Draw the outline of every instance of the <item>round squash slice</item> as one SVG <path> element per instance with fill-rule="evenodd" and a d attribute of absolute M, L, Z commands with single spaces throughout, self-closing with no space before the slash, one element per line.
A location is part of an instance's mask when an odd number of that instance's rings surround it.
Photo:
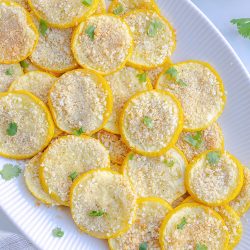
<path fill-rule="evenodd" d="M 0 92 L 6 92 L 13 81 L 22 75 L 23 75 L 23 71 L 20 65 L 20 64 L 16 63 L 18 64 L 0 64 Z"/>
<path fill-rule="evenodd" d="M 104 78 L 88 70 L 83 70 L 79 69 L 79 70 L 70 71 L 61 76 L 55 83 L 50 92 L 49 99 L 49 105 L 58 128 L 68 133 L 81 133 L 92 134 L 100 130 L 107 122 L 111 113 L 112 107 L 112 94 L 110 89 Z"/>
<path fill-rule="evenodd" d="M 242 216 L 250 207 L 250 172 L 249 168 L 243 166 L 244 178 L 243 186 L 238 196 L 233 200 L 228 204 L 236 211 L 236 213 L 240 216 Z"/>
<path fill-rule="evenodd" d="M 233 156 L 226 152 L 217 150 L 219 151 L 206 151 L 193 160 L 193 161 L 188 167 L 185 174 L 185 183 L 187 190 L 192 197 L 196 200 L 200 202 L 208 205 L 213 206 L 223 205 L 234 199 L 239 193 L 242 187 L 243 183 L 243 168 L 240 162 Z"/>
<path fill-rule="evenodd" d="M 196 250 L 201 249 L 224 250 L 228 250 L 228 241 L 229 237 L 223 220 L 219 214 L 211 209 L 197 203 L 187 203 L 179 206 L 169 213 L 162 224 L 160 231 L 160 242 L 163 250 L 167 250 L 194 249 Z"/>
<path fill-rule="evenodd" d="M 106 168 L 110 166 L 109 152 L 105 148 L 98 140 L 87 136 L 77 136 L 69 135 L 60 137 L 51 143 L 44 153 L 41 158 L 39 174 L 43 189 L 54 199 L 59 203 L 66 206 L 69 206 L 69 191 L 72 184 L 77 176 L 92 169 L 99 168 Z"/>
<path fill-rule="evenodd" d="M 159 156 L 166 152 L 171 146 L 175 144 L 181 131 L 182 131 L 183 117 L 182 109 L 177 99 L 169 93 L 162 91 L 153 90 L 151 91 L 144 91 L 133 96 L 126 104 L 121 114 L 120 127 L 120 132 L 125 143 L 134 151 L 140 154 L 150 156 Z"/>
<path fill-rule="evenodd" d="M 131 152 L 127 157 L 124 163 L 123 169 L 124 175 L 128 177 L 138 196 L 139 197 L 150 197 L 152 196 L 161 198 L 170 203 L 174 202 L 178 198 L 186 193 L 186 190 L 184 184 L 184 180 L 185 170 L 187 166 L 187 162 L 182 152 L 176 148 L 170 148 L 166 153 L 161 156 L 157 157 L 148 157 L 137 154 Z"/>
<path fill-rule="evenodd" d="M 54 124 L 50 114 L 43 102 L 28 92 L 24 91 L 12 92 L 0 93 L 0 155 L 8 158 L 19 159 L 27 159 L 37 154 L 38 152 L 43 150 L 50 142 L 54 134 Z"/>
<path fill-rule="evenodd" d="M 11 1 L 2 0 L 0 3 L 0 45 L 1 49 L 0 58 L 0 63 L 9 64 L 13 63 L 17 63 L 23 60 L 29 56 L 32 52 L 36 45 L 38 40 L 38 32 L 31 19 L 28 12 L 24 8 L 17 4 Z"/>
<path fill-rule="evenodd" d="M 200 131 L 192 132 L 182 132 L 177 142 L 176 146 L 183 151 L 188 161 L 190 162 L 194 157 L 207 150 L 217 149 L 222 150 L 224 149 L 224 138 L 223 133 L 219 125 L 215 121 L 212 125 L 205 129 Z"/>
<path fill-rule="evenodd" d="M 45 204 L 50 205 L 56 205 L 56 203 L 47 193 L 46 194 L 42 188 L 39 177 L 39 173 L 40 163 L 41 153 L 39 153 L 28 162 L 25 168 L 24 175 L 25 182 L 28 189 L 33 196 L 37 199 Z"/>
<path fill-rule="evenodd" d="M 130 27 L 134 41 L 134 49 L 132 55 L 127 62 L 131 65 L 139 68 L 148 69 L 154 68 L 164 64 L 172 54 L 175 48 L 176 40 L 174 31 L 172 27 L 169 23 L 164 17 L 153 11 L 147 10 L 137 10 L 129 12 L 125 15 L 124 19 Z"/>
<path fill-rule="evenodd" d="M 108 122 L 105 126 L 104 129 L 113 133 L 119 134 L 119 117 L 123 107 L 130 97 L 139 92 L 146 90 L 151 90 L 152 86 L 148 77 L 147 76 L 146 72 L 129 67 L 125 67 L 117 72 L 109 75 L 105 77 L 112 91 L 113 97 L 113 110 L 110 118 Z"/>
<path fill-rule="evenodd" d="M 168 213 L 168 212 L 172 210 L 171 206 L 163 200 L 153 197 L 148 198 L 142 198 L 137 201 L 138 205 L 135 222 L 129 230 L 129 231 L 116 238 L 109 239 L 109 245 L 112 250 L 119 250 L 123 249 L 123 250 L 127 249 L 132 250 L 149 249 L 160 250 L 159 235 L 159 230 L 162 222 L 165 217 Z"/>
<path fill-rule="evenodd" d="M 8 91 L 25 90 L 31 92 L 32 94 L 36 96 L 40 99 L 46 104 L 47 104 L 49 91 L 57 78 L 54 76 L 48 73 L 40 71 L 34 71 L 27 73 L 20 77 L 12 83 Z"/>
<path fill-rule="evenodd" d="M 73 219 L 78 227 L 83 231 L 94 237 L 103 239 L 117 237 L 128 230 L 134 221 L 136 206 L 136 198 L 127 180 L 120 174 L 111 170 L 104 169 L 102 170 L 95 170 L 87 172 L 78 178 L 71 187 L 70 198 L 70 206 Z"/>
<path fill-rule="evenodd" d="M 187 61 L 173 65 L 165 69 L 158 80 L 156 88 L 169 91 L 179 99 L 182 105 L 184 112 L 184 129 L 190 131 L 197 131 L 202 130 L 210 126 L 214 122 L 215 122 L 222 113 L 225 105 L 226 97 L 222 80 L 216 71 L 209 64 L 199 61 Z"/>
<path fill-rule="evenodd" d="M 88 16 L 94 13 L 97 7 L 99 0 L 84 1 L 78 0 L 69 0 L 71 1 L 65 0 L 28 0 L 29 4 L 31 8 L 39 18 L 44 20 L 51 26 L 57 28 L 67 28 L 75 26 L 84 20 Z"/>
<path fill-rule="evenodd" d="M 73 31 L 73 28 L 66 29 L 62 29 L 52 28 L 48 27 L 45 21 L 37 19 L 33 13 L 32 18 L 36 26 L 39 30 L 40 34 L 37 46 L 30 57 L 30 59 L 34 65 L 46 71 L 57 73 L 62 73 L 68 71 L 77 67 L 77 64 L 73 56 L 71 49 L 71 39 Z"/>
<path fill-rule="evenodd" d="M 105 147 L 109 150 L 111 162 L 115 164 L 123 165 L 122 164 L 126 156 L 129 152 L 130 151 L 128 147 L 123 143 L 120 136 L 115 134 L 113 134 L 103 130 L 102 130 L 98 132 L 97 132 L 96 136 Z"/>
<path fill-rule="evenodd" d="M 81 23 L 75 31 L 72 40 L 72 50 L 77 61 L 82 67 L 94 70 L 96 72 L 104 75 L 112 73 L 122 68 L 125 64 L 128 58 L 132 52 L 132 44 L 133 46 L 132 37 L 130 31 L 126 23 L 119 18 L 114 15 L 108 14 L 103 15 L 98 15 L 92 16 Z"/>

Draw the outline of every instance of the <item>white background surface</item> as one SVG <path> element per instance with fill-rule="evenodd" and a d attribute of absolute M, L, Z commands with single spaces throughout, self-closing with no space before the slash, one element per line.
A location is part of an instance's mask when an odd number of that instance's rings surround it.
<path fill-rule="evenodd" d="M 210 19 L 219 29 L 223 34 L 235 50 L 247 68 L 250 73 L 250 40 L 242 38 L 238 33 L 236 27 L 230 24 L 230 20 L 234 18 L 243 18 L 250 17 L 250 0 L 192 0 Z M 15 228 L 6 216 L 2 212 L 0 208 L 0 230 L 15 232 L 19 230 Z"/>

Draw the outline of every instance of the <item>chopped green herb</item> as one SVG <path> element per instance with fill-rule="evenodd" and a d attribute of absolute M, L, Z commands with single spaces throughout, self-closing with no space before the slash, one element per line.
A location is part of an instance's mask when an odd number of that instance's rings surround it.
<path fill-rule="evenodd" d="M 100 217 L 106 214 L 107 213 L 101 210 L 96 210 L 98 211 L 94 210 L 90 212 L 89 215 L 89 216 L 94 217 Z"/>
<path fill-rule="evenodd" d="M 86 6 L 91 6 L 92 4 L 92 0 L 83 0 L 82 3 Z"/>
<path fill-rule="evenodd" d="M 72 181 L 74 181 L 78 175 L 79 174 L 75 171 L 76 172 L 72 172 L 69 176 L 70 177 Z"/>
<path fill-rule="evenodd" d="M 143 119 L 143 123 L 149 128 L 153 128 L 153 122 L 151 118 L 147 116 L 146 115 Z"/>
<path fill-rule="evenodd" d="M 134 158 L 134 154 L 130 154 L 129 156 L 129 160 L 133 160 Z"/>
<path fill-rule="evenodd" d="M 2 167 L 4 168 L 0 171 L 0 175 L 1 175 L 3 179 L 7 181 L 12 179 L 13 178 L 18 177 L 21 172 L 21 168 L 18 165 L 6 164 Z"/>
<path fill-rule="evenodd" d="M 197 244 L 196 245 L 195 250 L 208 250 L 208 247 L 204 244 L 199 244 L 201 243 Z"/>
<path fill-rule="evenodd" d="M 152 37 L 156 36 L 156 35 L 159 29 L 160 30 L 163 26 L 163 24 L 159 21 L 155 20 L 151 22 L 150 22 L 147 32 L 148 36 Z"/>
<path fill-rule="evenodd" d="M 86 33 L 92 41 L 94 41 L 94 37 L 95 33 L 94 34 L 95 28 L 95 27 L 91 25 L 90 26 L 89 25 L 85 31 L 85 35 Z"/>
<path fill-rule="evenodd" d="M 15 122 L 11 122 L 8 126 L 7 130 L 6 131 L 9 136 L 13 136 L 16 135 L 18 126 L 17 125 Z"/>
<path fill-rule="evenodd" d="M 20 62 L 21 67 L 24 69 L 25 69 L 29 67 L 29 63 L 25 60 L 24 60 Z"/>
<path fill-rule="evenodd" d="M 146 82 L 147 78 L 147 75 L 145 71 L 144 73 L 138 74 L 137 77 L 138 78 L 140 83 L 142 83 Z"/>
<path fill-rule="evenodd" d="M 170 166 L 170 168 L 174 166 L 175 162 L 174 160 L 164 160 L 164 164 L 166 164 L 169 168 Z"/>
<path fill-rule="evenodd" d="M 237 25 L 238 30 L 239 34 L 243 36 L 245 38 L 249 38 L 250 40 L 250 18 L 243 18 L 239 19 L 233 19 L 232 18 L 231 23 Z"/>
<path fill-rule="evenodd" d="M 84 132 L 85 134 L 85 130 L 82 128 L 79 129 L 74 131 L 73 134 L 77 136 L 81 136 Z"/>
<path fill-rule="evenodd" d="M 147 250 L 147 246 L 148 247 L 146 242 L 144 242 L 139 245 L 139 250 Z"/>
<path fill-rule="evenodd" d="M 8 68 L 5 72 L 6 75 L 11 76 L 14 74 L 14 70 L 11 66 L 11 68 Z"/>
<path fill-rule="evenodd" d="M 177 229 L 178 229 L 182 230 L 187 223 L 186 219 L 187 218 L 183 217 L 180 223 L 180 224 L 177 225 Z"/>
<path fill-rule="evenodd" d="M 48 25 L 46 21 L 42 19 L 41 19 L 39 23 L 39 31 L 42 36 L 45 36 L 47 32 L 48 28 Z"/>
<path fill-rule="evenodd" d="M 118 15 L 123 13 L 124 12 L 124 8 L 123 8 L 122 4 L 118 4 L 116 8 L 113 10 L 113 14 Z"/>
<path fill-rule="evenodd" d="M 178 78 L 178 70 L 177 72 L 176 68 L 172 67 L 170 67 L 165 73 L 170 76 L 170 78 L 174 80 L 177 84 L 184 87 L 185 86 L 187 86 L 187 84 L 182 80 Z"/>
<path fill-rule="evenodd" d="M 197 149 L 199 149 L 203 143 L 202 136 L 202 132 L 200 131 L 196 132 L 194 135 L 190 134 L 189 134 L 184 137 L 184 141 L 188 143 L 192 146 L 196 148 Z"/>
<path fill-rule="evenodd" d="M 64 232 L 60 229 L 62 228 L 57 227 L 52 230 L 52 234 L 55 238 L 56 237 L 60 238 L 64 236 Z"/>
<path fill-rule="evenodd" d="M 206 155 L 206 159 L 207 159 L 210 165 L 214 165 L 218 163 L 220 159 L 221 155 L 220 152 L 216 151 L 212 151 L 210 152 Z"/>

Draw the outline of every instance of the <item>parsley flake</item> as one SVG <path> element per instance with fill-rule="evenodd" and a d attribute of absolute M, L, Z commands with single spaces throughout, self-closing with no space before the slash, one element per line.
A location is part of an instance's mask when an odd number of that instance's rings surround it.
<path fill-rule="evenodd" d="M 62 228 L 57 227 L 52 230 L 52 235 L 55 237 L 60 238 L 64 236 L 64 232 L 60 229 Z"/>
<path fill-rule="evenodd" d="M 147 78 L 147 76 L 146 72 L 144 72 L 142 73 L 137 75 L 137 77 L 140 83 L 142 83 L 146 82 Z"/>
<path fill-rule="evenodd" d="M 189 134 L 184 137 L 184 141 L 186 142 L 197 149 L 199 149 L 203 143 L 202 136 L 202 132 L 200 131 L 196 132 L 194 135 L 190 134 Z"/>
<path fill-rule="evenodd" d="M 69 175 L 69 176 L 72 181 L 74 181 L 78 175 L 79 174 L 75 171 L 73 172 Z"/>
<path fill-rule="evenodd" d="M 164 160 L 164 164 L 168 165 L 166 166 L 170 168 L 174 166 L 175 162 L 174 160 Z"/>
<path fill-rule="evenodd" d="M 163 26 L 163 24 L 159 21 L 155 20 L 151 22 L 150 22 L 147 32 L 148 36 L 151 37 L 155 37 L 159 29 L 160 30 Z"/>
<path fill-rule="evenodd" d="M 101 217 L 107 213 L 101 210 L 94 210 L 90 212 L 89 215 L 89 216 L 94 217 Z"/>
<path fill-rule="evenodd" d="M 144 242 L 139 245 L 139 250 L 147 250 L 148 246 L 146 242 Z"/>
<path fill-rule="evenodd" d="M 16 135 L 18 126 L 17 125 L 15 122 L 11 122 L 8 126 L 7 130 L 6 131 L 9 136 L 13 136 Z"/>
<path fill-rule="evenodd" d="M 0 175 L 1 175 L 3 179 L 7 181 L 12 179 L 13 178 L 18 177 L 21 172 L 21 168 L 18 165 L 6 164 L 2 167 L 4 168 L 0 171 Z"/>
<path fill-rule="evenodd" d="M 82 3 L 86 6 L 88 7 L 92 5 L 92 0 L 83 0 Z"/>
<path fill-rule="evenodd" d="M 90 26 L 89 25 L 85 31 L 85 34 L 87 34 L 89 38 L 93 41 L 94 41 L 94 37 L 95 33 L 94 34 L 95 28 L 95 27 L 91 25 Z"/>
<path fill-rule="evenodd" d="M 39 31 L 42 36 L 45 36 L 47 32 L 48 28 L 48 25 L 46 21 L 42 19 L 41 19 L 39 23 Z"/>
<path fill-rule="evenodd" d="M 184 226 L 188 223 L 187 222 L 185 217 L 183 217 L 180 223 L 180 224 L 177 225 L 177 229 L 183 230 Z"/>
<path fill-rule="evenodd" d="M 21 67 L 24 69 L 25 69 L 29 67 L 29 63 L 25 60 L 24 60 L 20 62 Z"/>
<path fill-rule="evenodd" d="M 239 34 L 243 36 L 245 38 L 246 38 L 250 39 L 250 18 L 243 18 L 239 19 L 233 19 L 232 18 L 231 23 L 237 25 L 238 30 Z"/>
<path fill-rule="evenodd" d="M 73 134 L 77 136 L 81 136 L 82 134 L 86 132 L 82 127 L 79 129 L 74 131 Z"/>
<path fill-rule="evenodd" d="M 134 158 L 134 154 L 130 154 L 129 156 L 129 160 L 133 160 Z"/>
<path fill-rule="evenodd" d="M 206 156 L 206 158 L 210 165 L 214 165 L 218 163 L 220 159 L 221 155 L 220 152 L 216 151 L 213 151 L 209 152 Z"/>
<path fill-rule="evenodd" d="M 122 14 L 124 12 L 124 8 L 123 8 L 122 4 L 118 4 L 116 8 L 113 10 L 113 14 L 118 15 Z"/>
<path fill-rule="evenodd" d="M 197 244 L 196 245 L 195 250 L 208 250 L 208 247 L 204 244 L 199 244 L 201 243 Z"/>
<path fill-rule="evenodd" d="M 143 119 L 143 123 L 149 128 L 153 128 L 153 122 L 151 118 L 147 116 L 146 115 Z"/>
<path fill-rule="evenodd" d="M 8 68 L 5 72 L 6 75 L 11 76 L 14 74 L 14 70 L 11 66 L 11 68 Z"/>
<path fill-rule="evenodd" d="M 187 86 L 187 85 L 183 80 L 179 79 L 178 75 L 178 71 L 175 69 L 177 68 L 171 67 L 164 73 L 170 76 L 169 77 L 173 80 L 179 85 L 183 87 Z"/>

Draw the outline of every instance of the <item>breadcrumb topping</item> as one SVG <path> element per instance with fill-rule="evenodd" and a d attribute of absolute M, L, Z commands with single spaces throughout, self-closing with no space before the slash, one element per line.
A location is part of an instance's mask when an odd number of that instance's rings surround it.
<path fill-rule="evenodd" d="M 13 0 L 11 1 L 15 2 L 19 4 L 27 10 L 30 11 L 30 7 L 27 0 Z"/>

